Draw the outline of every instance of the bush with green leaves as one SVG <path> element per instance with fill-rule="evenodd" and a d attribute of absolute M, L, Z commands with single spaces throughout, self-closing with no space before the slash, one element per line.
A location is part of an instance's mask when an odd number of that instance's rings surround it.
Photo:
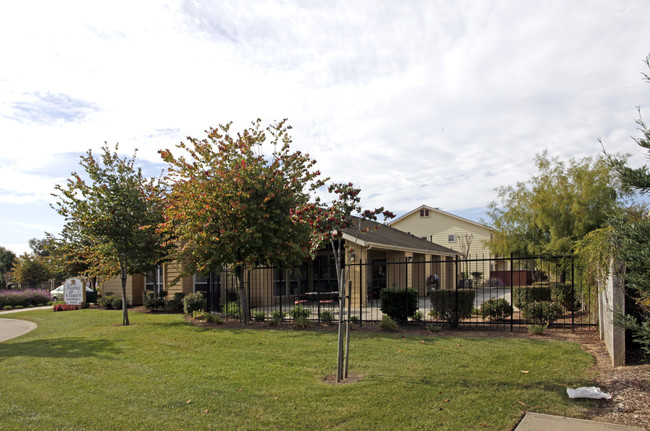
<path fill-rule="evenodd" d="M 530 335 L 543 335 L 545 331 L 548 327 L 548 323 L 543 325 L 533 325 L 527 326 L 527 330 Z"/>
<path fill-rule="evenodd" d="M 358 323 L 360 320 L 358 316 L 354 315 L 350 316 L 350 321 L 353 323 Z"/>
<path fill-rule="evenodd" d="M 295 320 L 296 320 L 301 317 L 307 318 L 311 315 L 311 311 L 308 309 L 300 305 L 298 305 L 289 311 L 290 318 L 291 317 Z"/>
<path fill-rule="evenodd" d="M 513 314 L 513 308 L 507 300 L 503 298 L 492 298 L 482 304 L 480 310 L 483 320 L 488 318 L 491 320 L 501 321 L 505 320 Z"/>
<path fill-rule="evenodd" d="M 379 324 L 379 327 L 383 330 L 388 332 L 392 332 L 397 331 L 398 327 L 398 325 L 396 321 L 388 315 L 383 315 L 382 319 Z"/>
<path fill-rule="evenodd" d="M 394 320 L 398 322 L 404 322 L 408 320 L 408 317 L 412 317 L 418 308 L 418 294 L 416 290 L 410 288 L 406 289 L 396 288 L 385 288 L 380 291 L 381 304 L 380 308 L 383 313 L 389 316 Z"/>
<path fill-rule="evenodd" d="M 145 308 L 151 311 L 154 311 L 165 307 L 164 297 L 160 296 L 156 297 L 154 291 L 145 291 L 143 295 L 143 304 Z"/>
<path fill-rule="evenodd" d="M 420 322 L 423 320 L 424 316 L 424 314 L 420 311 L 416 311 L 413 315 L 413 321 Z"/>
<path fill-rule="evenodd" d="M 286 315 L 286 313 L 279 311 L 273 311 L 271 317 L 269 321 L 269 326 L 276 326 L 280 324 Z"/>
<path fill-rule="evenodd" d="M 332 311 L 328 310 L 324 310 L 320 312 L 320 321 L 326 324 L 330 324 L 334 319 L 334 314 Z"/>
<path fill-rule="evenodd" d="M 305 329 L 311 326 L 311 321 L 306 317 L 302 315 L 300 315 L 295 318 L 294 323 L 295 326 L 302 329 Z"/>
<path fill-rule="evenodd" d="M 117 310 L 122 309 L 122 296 L 107 295 L 98 299 L 98 305 L 108 310 L 115 309 Z M 129 305 L 127 300 L 127 307 Z"/>
<path fill-rule="evenodd" d="M 527 304 L 521 310 L 525 319 L 533 322 L 537 325 L 547 325 L 556 321 L 562 316 L 563 309 L 559 304 L 549 301 L 535 301 Z"/>
<path fill-rule="evenodd" d="M 236 317 L 236 318 L 240 317 L 241 311 L 240 305 L 237 301 L 227 302 L 226 304 L 223 308 L 223 313 L 227 316 L 232 317 Z"/>
<path fill-rule="evenodd" d="M 239 300 L 239 294 L 237 290 L 238 289 L 227 289 L 225 295 L 226 303 L 231 302 L 238 302 Z"/>
<path fill-rule="evenodd" d="M 513 288 L 513 303 L 515 307 L 522 309 L 529 303 L 543 301 L 551 301 L 551 289 L 547 286 L 517 286 Z"/>
<path fill-rule="evenodd" d="M 264 322 L 266 317 L 265 313 L 262 311 L 258 311 L 253 313 L 253 320 L 257 322 Z"/>
<path fill-rule="evenodd" d="M 210 323 L 214 323 L 218 325 L 222 324 L 223 323 L 222 319 L 218 314 L 207 312 L 205 316 L 206 322 Z"/>
<path fill-rule="evenodd" d="M 183 299 L 183 309 L 184 313 L 188 315 L 192 315 L 194 311 L 206 311 L 207 307 L 207 301 L 203 294 L 199 292 L 187 295 Z"/>
<path fill-rule="evenodd" d="M 439 326 L 432 323 L 430 323 L 426 325 L 427 332 L 428 331 L 432 333 L 437 333 L 442 331 L 442 328 Z"/>
<path fill-rule="evenodd" d="M 470 317 L 474 308 L 475 290 L 438 290 L 431 292 L 430 296 L 431 304 L 431 315 L 442 319 L 448 322 L 452 327 L 456 327 L 461 320 Z"/>
<path fill-rule="evenodd" d="M 575 291 L 573 286 L 569 284 L 558 283 L 551 286 L 551 293 L 554 300 L 560 302 L 564 308 L 568 311 L 576 311 L 580 309 L 581 305 L 580 301 L 576 299 L 575 295 Z"/>
<path fill-rule="evenodd" d="M 177 292 L 172 299 L 167 299 L 165 302 L 165 311 L 172 313 L 183 313 L 183 305 L 184 293 Z"/>

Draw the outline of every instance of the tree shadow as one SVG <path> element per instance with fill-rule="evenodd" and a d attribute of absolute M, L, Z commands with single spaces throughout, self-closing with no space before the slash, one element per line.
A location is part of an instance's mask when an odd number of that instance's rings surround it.
<path fill-rule="evenodd" d="M 115 359 L 114 356 L 123 353 L 122 349 L 115 347 L 114 342 L 109 340 L 91 340 L 83 338 L 59 338 L 57 339 L 44 339 L 21 342 L 7 343 L 3 343 L 0 347 L 0 361 L 8 358 L 20 356 L 29 357 L 54 358 L 72 358 L 93 357 L 110 360 Z"/>

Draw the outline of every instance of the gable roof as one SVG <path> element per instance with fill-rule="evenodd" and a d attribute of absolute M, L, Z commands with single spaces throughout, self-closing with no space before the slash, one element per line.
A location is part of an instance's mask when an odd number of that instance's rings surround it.
<path fill-rule="evenodd" d="M 448 256 L 453 256 L 460 255 L 460 253 L 451 249 L 388 226 L 374 221 L 357 218 L 354 225 L 343 230 L 343 238 L 356 244 L 366 247 L 372 247 L 376 248 L 407 251 Z"/>
<path fill-rule="evenodd" d="M 494 231 L 494 229 L 487 225 L 464 218 L 441 210 L 427 205 L 421 205 L 413 210 L 395 219 L 388 224 L 393 225 L 398 222 L 410 216 L 415 213 L 419 213 L 420 209 L 427 209 L 430 211 L 462 221 L 476 226 L 487 230 Z"/>

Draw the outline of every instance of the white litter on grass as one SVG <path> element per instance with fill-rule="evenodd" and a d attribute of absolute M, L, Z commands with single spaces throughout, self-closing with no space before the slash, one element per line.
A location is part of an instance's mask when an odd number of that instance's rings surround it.
<path fill-rule="evenodd" d="M 602 392 L 599 387 L 581 387 L 575 389 L 567 388 L 567 393 L 570 398 L 580 398 L 603 399 L 611 399 L 611 394 Z"/>

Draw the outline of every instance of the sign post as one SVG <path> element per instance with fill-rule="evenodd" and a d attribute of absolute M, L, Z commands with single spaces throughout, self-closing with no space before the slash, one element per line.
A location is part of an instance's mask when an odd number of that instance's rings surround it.
<path fill-rule="evenodd" d="M 80 305 L 84 301 L 85 297 L 85 288 L 84 284 L 82 280 L 78 278 L 70 278 L 65 281 L 64 286 L 64 300 L 66 304 L 75 305 Z"/>

